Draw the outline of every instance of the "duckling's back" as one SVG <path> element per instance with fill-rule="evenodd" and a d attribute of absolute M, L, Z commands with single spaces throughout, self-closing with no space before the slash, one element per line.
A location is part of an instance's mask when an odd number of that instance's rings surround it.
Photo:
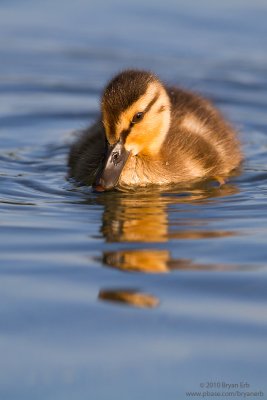
<path fill-rule="evenodd" d="M 233 170 L 238 167 L 242 159 L 240 147 L 236 132 L 232 128 L 224 119 L 218 110 L 207 100 L 193 93 L 176 88 L 166 88 L 171 101 L 171 125 L 167 136 L 165 142 L 162 147 L 162 159 L 167 160 L 167 166 L 169 166 L 169 173 L 173 176 L 173 180 L 188 181 L 186 180 L 208 177 L 225 177 Z"/>
<path fill-rule="evenodd" d="M 70 170 L 70 176 L 80 183 L 88 185 L 92 185 L 95 178 L 97 172 L 101 166 L 102 161 L 105 153 L 106 144 L 105 133 L 103 125 L 101 121 L 98 121 L 92 126 L 82 132 L 81 133 L 77 141 L 72 145 L 69 156 L 68 163 Z"/>

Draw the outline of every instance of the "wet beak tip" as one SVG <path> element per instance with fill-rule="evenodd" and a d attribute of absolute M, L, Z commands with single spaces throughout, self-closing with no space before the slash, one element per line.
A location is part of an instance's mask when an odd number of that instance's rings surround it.
<path fill-rule="evenodd" d="M 120 177 L 121 173 L 130 153 L 125 149 L 122 143 L 118 142 L 118 143 L 111 147 L 110 148 L 107 154 L 106 160 L 104 160 L 103 166 L 101 172 L 99 171 L 96 178 L 92 189 L 96 192 L 102 192 L 106 191 L 111 190 L 116 187 Z M 115 153 L 117 155 L 117 159 L 113 158 Z"/>

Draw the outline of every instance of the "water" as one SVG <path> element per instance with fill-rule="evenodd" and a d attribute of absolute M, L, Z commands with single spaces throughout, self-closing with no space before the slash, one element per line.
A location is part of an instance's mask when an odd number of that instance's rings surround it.
<path fill-rule="evenodd" d="M 0 164 L 1 195 L 0 288 L 0 398 L 4 400 L 135 399 L 185 399 L 188 391 L 208 390 L 205 383 L 214 382 L 222 386 L 223 382 L 237 384 L 239 391 L 265 392 L 260 398 L 267 398 L 266 368 L 267 348 L 266 344 L 267 322 L 266 304 L 267 258 L 267 102 L 266 1 L 226 0 L 222 3 L 210 1 L 121 1 L 49 0 L 45 2 L 12 0 L 0 2 L 0 129 L 1 141 Z M 106 193 L 98 196 L 88 188 L 79 188 L 67 180 L 66 158 L 75 130 L 84 128 L 96 118 L 101 90 L 112 74 L 126 67 L 151 68 L 168 82 L 196 90 L 210 97 L 239 130 L 246 159 L 242 173 L 223 187 L 200 187 L 191 192 Z M 241 388 L 240 381 L 249 384 L 245 390 Z"/>

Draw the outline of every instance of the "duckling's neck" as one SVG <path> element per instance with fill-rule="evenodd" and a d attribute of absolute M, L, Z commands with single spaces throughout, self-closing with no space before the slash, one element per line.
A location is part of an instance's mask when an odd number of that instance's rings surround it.
<path fill-rule="evenodd" d="M 155 139 L 145 148 L 144 149 L 142 153 L 150 156 L 151 158 L 158 157 L 159 154 L 169 130 L 171 121 L 170 110 L 168 109 L 162 113 L 162 120 L 155 133 Z"/>

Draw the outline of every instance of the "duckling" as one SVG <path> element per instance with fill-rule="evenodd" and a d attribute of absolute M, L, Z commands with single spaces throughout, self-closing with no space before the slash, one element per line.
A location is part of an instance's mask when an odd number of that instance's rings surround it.
<path fill-rule="evenodd" d="M 222 184 L 229 174 L 238 167 L 242 159 L 240 144 L 234 131 L 221 115 L 219 111 L 207 100 L 194 93 L 179 88 L 164 85 L 156 75 L 150 72 L 139 70 L 125 70 L 113 78 L 108 84 L 103 92 L 101 104 L 101 119 L 85 131 L 79 140 L 72 145 L 69 157 L 70 175 L 83 184 L 92 185 L 96 191 L 102 191 L 118 188 L 146 186 L 152 184 L 156 185 L 185 184 L 208 179 L 214 179 Z"/>

